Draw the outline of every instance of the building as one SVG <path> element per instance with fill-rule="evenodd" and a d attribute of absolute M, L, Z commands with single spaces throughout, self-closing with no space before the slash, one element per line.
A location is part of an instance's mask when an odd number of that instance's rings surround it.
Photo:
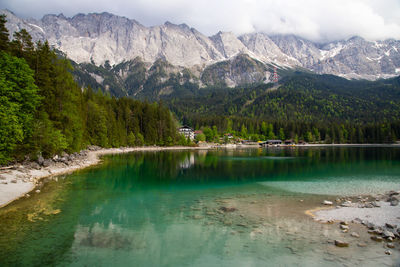
<path fill-rule="evenodd" d="M 287 140 L 285 140 L 284 143 L 286 145 L 291 146 L 295 145 L 295 141 L 291 139 Z"/>
<path fill-rule="evenodd" d="M 179 133 L 184 135 L 186 137 L 184 138 L 189 138 L 190 140 L 194 140 L 194 130 L 191 128 L 187 126 L 182 126 L 184 127 L 180 127 L 178 130 Z"/>
<path fill-rule="evenodd" d="M 272 146 L 278 146 L 282 144 L 282 140 L 267 140 L 266 143 L 267 145 Z"/>

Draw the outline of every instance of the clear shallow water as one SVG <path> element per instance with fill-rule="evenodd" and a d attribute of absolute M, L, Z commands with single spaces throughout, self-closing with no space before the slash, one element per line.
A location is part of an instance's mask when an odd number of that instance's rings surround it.
<path fill-rule="evenodd" d="M 346 264 L 357 264 L 373 266 L 380 264 L 394 265 L 398 258 L 398 251 L 391 256 L 384 255 L 382 245 L 370 242 L 368 236 L 363 237 L 368 244 L 367 248 L 359 248 L 354 241 L 349 248 L 339 249 L 331 244 L 331 240 L 338 238 L 350 241 L 349 236 L 340 232 L 337 227 L 316 223 L 303 214 L 305 210 L 318 206 L 321 201 L 332 195 L 374 193 L 400 188 L 400 149 L 396 148 L 300 148 L 265 150 L 260 149 L 209 151 L 174 151 L 137 153 L 106 157 L 103 165 L 49 181 L 42 189 L 42 193 L 16 203 L 0 211 L 0 266 L 40 266 L 47 265 L 70 266 L 291 266 L 336 266 Z M 235 212 L 223 212 L 219 209 L 224 206 L 237 208 Z"/>

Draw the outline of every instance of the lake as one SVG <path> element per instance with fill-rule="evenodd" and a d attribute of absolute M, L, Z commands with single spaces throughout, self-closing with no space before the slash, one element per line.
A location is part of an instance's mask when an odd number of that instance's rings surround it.
<path fill-rule="evenodd" d="M 325 198 L 333 201 L 339 196 L 356 196 L 362 194 L 374 194 L 400 189 L 400 147 L 334 147 L 250 149 L 140 152 L 128 154 L 105 156 L 103 164 L 67 175 L 48 179 L 39 194 L 32 193 L 32 197 L 19 200 L 0 210 L 0 266 L 235 266 L 333 266 L 354 265 L 371 266 L 399 264 L 399 243 L 391 256 L 385 255 L 382 244 L 370 240 L 365 227 L 351 224 L 352 231 L 357 231 L 361 237 L 356 240 L 343 232 L 335 225 L 318 223 L 305 214 L 306 210 L 317 208 Z M 338 238 L 348 240 L 351 247 L 339 248 L 334 246 L 331 241 Z M 365 243 L 367 247 L 358 247 L 359 242 Z"/>

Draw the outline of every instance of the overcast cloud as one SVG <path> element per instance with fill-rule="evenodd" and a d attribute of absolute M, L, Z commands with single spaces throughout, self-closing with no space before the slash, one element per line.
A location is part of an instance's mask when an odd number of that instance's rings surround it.
<path fill-rule="evenodd" d="M 400 0 L 261 0 L 128 0 L 70 0 L 66 1 L 50 0 L 1 0 L 0 9 L 7 8 L 21 16 L 39 18 L 48 13 L 57 14 L 62 13 L 67 16 L 72 16 L 78 13 L 103 12 L 104 11 L 134 19 L 147 26 L 158 25 L 168 21 L 178 24 L 185 23 L 207 35 L 212 35 L 219 31 L 230 31 L 239 34 L 257 31 L 261 31 L 271 34 L 294 34 L 312 40 L 321 42 L 342 39 L 357 35 L 370 40 L 393 38 L 400 39 Z"/>

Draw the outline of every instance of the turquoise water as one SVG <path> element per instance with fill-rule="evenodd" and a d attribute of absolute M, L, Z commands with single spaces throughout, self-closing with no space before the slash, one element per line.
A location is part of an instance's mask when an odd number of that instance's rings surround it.
<path fill-rule="evenodd" d="M 337 238 L 348 240 L 349 236 L 340 232 L 337 227 L 317 223 L 303 213 L 308 209 L 316 208 L 324 198 L 334 200 L 337 195 L 374 194 L 394 189 L 400 190 L 400 149 L 393 147 L 361 147 L 353 148 L 238 149 L 232 150 L 143 152 L 105 157 L 104 163 L 99 166 L 48 181 L 40 193 L 19 201 L 0 211 L 0 266 L 226 266 L 333 266 L 352 265 L 375 266 L 379 264 L 394 265 L 398 260 L 398 247 L 392 256 L 385 256 L 382 245 L 371 242 L 367 236 L 360 236 L 369 246 L 360 249 L 354 241 L 348 249 L 336 248 L 331 241 Z M 235 212 L 223 212 L 220 207 L 235 207 Z"/>

